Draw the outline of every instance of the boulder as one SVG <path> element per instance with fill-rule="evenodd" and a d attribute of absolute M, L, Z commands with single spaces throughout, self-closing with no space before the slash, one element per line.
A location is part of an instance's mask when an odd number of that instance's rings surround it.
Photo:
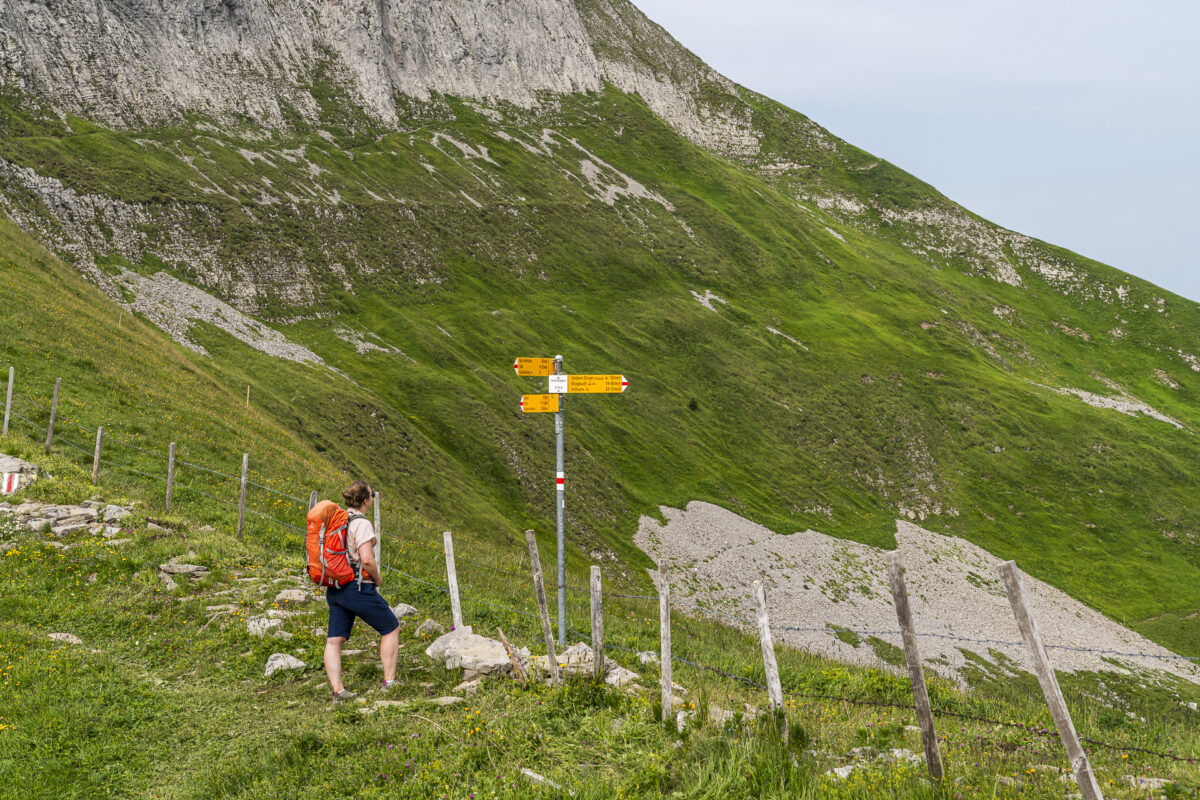
<path fill-rule="evenodd" d="M 444 696 L 433 699 L 432 702 L 441 707 L 457 704 L 465 701 L 465 698 L 454 696 Z"/>
<path fill-rule="evenodd" d="M 291 655 L 283 653 L 273 653 L 268 659 L 265 666 L 264 676 L 269 677 L 276 672 L 283 670 L 303 670 L 306 663 Z"/>
<path fill-rule="evenodd" d="M 247 630 L 250 635 L 257 636 L 265 636 L 268 632 L 281 627 L 283 623 L 282 619 L 265 616 L 258 616 L 247 618 Z"/>
<path fill-rule="evenodd" d="M 159 570 L 158 577 L 168 591 L 172 591 L 179 587 L 178 585 L 168 573 Z"/>
<path fill-rule="evenodd" d="M 461 668 L 477 675 L 487 675 L 508 673 L 513 668 L 503 645 L 499 642 L 464 630 L 460 630 L 442 635 L 426 649 L 426 655 L 435 660 L 444 662 L 447 669 Z"/>
<path fill-rule="evenodd" d="M 51 529 L 53 524 L 53 520 L 49 518 L 41 518 L 37 519 L 32 519 L 26 523 L 29 529 L 34 532 L 43 532 Z"/>
<path fill-rule="evenodd" d="M 560 673 L 568 676 L 575 675 L 592 675 L 594 671 L 594 653 L 591 647 L 585 643 L 579 641 L 558 655 Z M 631 684 L 639 678 L 637 674 L 621 666 L 611 659 L 604 657 L 605 682 L 611 686 L 621 687 Z M 532 663 L 544 672 L 548 672 L 548 662 L 545 656 L 533 656 Z"/>
<path fill-rule="evenodd" d="M 284 603 L 288 602 L 299 603 L 307 602 L 311 599 L 311 595 L 307 592 L 301 589 L 285 589 L 277 594 L 275 598 L 275 603 Z"/>
<path fill-rule="evenodd" d="M 201 579 L 209 574 L 208 568 L 200 565 L 181 563 L 176 563 L 174 559 L 166 564 L 161 565 L 160 569 L 160 573 L 170 575 L 178 575 L 185 576 L 194 581 Z"/>
<path fill-rule="evenodd" d="M 54 537 L 58 538 L 89 526 L 86 521 L 77 521 L 75 522 L 70 522 L 53 527 L 50 531 Z"/>
<path fill-rule="evenodd" d="M 651 651 L 641 651 L 636 654 L 641 664 L 646 665 L 659 664 L 659 655 Z"/>
<path fill-rule="evenodd" d="M 426 619 L 414 632 L 414 636 L 420 638 L 427 638 L 434 635 L 439 635 L 444 633 L 444 627 L 439 623 L 431 619 Z"/>
<path fill-rule="evenodd" d="M 62 632 L 53 632 L 48 634 L 48 638 L 53 641 L 76 645 L 80 645 L 83 643 L 81 639 L 73 634 Z"/>
<path fill-rule="evenodd" d="M 8 495 L 27 488 L 38 479 L 38 467 L 32 463 L 4 454 L 0 454 L 0 493 Z"/>
<path fill-rule="evenodd" d="M 410 605 L 404 603 L 400 603 L 391 608 L 397 619 L 403 619 L 410 616 L 415 616 L 418 612 L 416 608 Z"/>

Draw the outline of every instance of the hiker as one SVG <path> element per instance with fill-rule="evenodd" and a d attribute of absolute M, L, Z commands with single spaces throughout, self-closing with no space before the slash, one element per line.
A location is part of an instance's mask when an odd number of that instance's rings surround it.
<path fill-rule="evenodd" d="M 343 645 L 350 636 L 355 619 L 359 617 L 381 635 L 380 656 L 384 673 L 383 689 L 387 690 L 400 683 L 396 677 L 399 631 L 399 621 L 379 591 L 382 582 L 379 568 L 374 556 L 373 543 L 377 535 L 365 514 L 373 502 L 374 492 L 367 482 L 358 479 L 343 491 L 349 517 L 346 539 L 347 553 L 355 578 L 340 588 L 329 587 L 326 594 L 329 611 L 328 633 L 324 654 L 324 663 L 335 701 L 353 698 L 357 694 L 343 687 L 341 657 Z"/>

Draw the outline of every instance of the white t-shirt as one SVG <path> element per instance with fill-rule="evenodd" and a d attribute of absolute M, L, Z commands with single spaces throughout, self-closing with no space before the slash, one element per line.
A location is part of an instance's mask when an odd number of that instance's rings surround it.
<path fill-rule="evenodd" d="M 348 557 L 354 569 L 361 571 L 361 561 L 359 553 L 361 546 L 372 541 L 376 538 L 376 534 L 370 521 L 365 517 L 358 517 L 351 520 L 348 529 Z M 363 581 L 371 583 L 371 579 L 363 572 Z"/>

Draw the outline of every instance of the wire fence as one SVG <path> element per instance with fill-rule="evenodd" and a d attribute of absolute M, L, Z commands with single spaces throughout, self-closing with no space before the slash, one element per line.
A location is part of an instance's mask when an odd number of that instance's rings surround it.
<path fill-rule="evenodd" d="M 513 583 L 497 586 L 469 573 L 472 569 L 509 579 L 530 580 L 529 573 L 520 569 L 527 559 L 518 556 L 513 570 L 466 554 L 455 553 L 455 563 L 466 566 L 458 586 L 461 602 L 523 619 L 539 621 L 539 613 L 498 602 L 497 595 L 512 592 Z M 392 532 L 387 539 L 394 544 L 382 569 L 439 593 L 449 595 L 453 591 L 432 574 L 422 577 L 395 565 L 397 556 L 403 556 L 411 547 L 444 560 L 444 547 Z M 877 697 L 857 697 L 828 692 L 803 691 L 793 687 L 782 692 L 787 698 L 914 711 L 913 703 Z M 687 617 L 720 621 L 726 628 L 746 635 L 757 627 L 756 621 L 714 608 L 675 599 L 671 605 Z M 932 707 L 933 715 L 1015 729 L 1044 738 L 1061 738 L 1059 733 L 1043 725 L 994 718 L 944 707 Z M 672 653 L 670 662 L 717 676 L 740 686 L 764 692 L 769 688 L 761 679 L 736 670 Z M 1080 739 L 1095 748 L 1199 765 L 1200 758 L 1128 743 L 1115 743 L 1081 735 Z M 1175 660 L 1190 663 L 1200 663 L 1200 658 L 1167 653 L 1126 652 L 1107 648 L 1090 648 L 1073 645 L 1047 644 L 1046 649 L 1094 654 L 1107 657 Z M 813 627 L 773 624 L 771 631 L 899 638 L 904 634 L 899 630 L 852 629 L 834 626 Z M 624 604 L 658 603 L 658 594 L 605 592 L 606 608 L 618 618 L 623 611 L 633 618 L 637 614 Z M 980 645 L 1022 647 L 1024 642 L 968 637 L 939 633 L 917 633 L 923 637 Z M 605 641 L 605 648 L 633 654 L 641 660 L 652 647 L 652 631 L 648 631 L 644 642 Z M 168 460 L 164 454 L 135 445 L 106 431 L 104 441 L 134 451 L 163 464 Z M 164 484 L 168 478 L 102 456 L 99 463 Z M 247 479 L 247 486 L 308 508 L 308 499 Z M 175 464 L 218 479 L 220 483 L 241 478 L 204 465 L 178 459 Z M 174 488 L 235 509 L 240 505 L 192 485 L 175 483 Z M 287 530 L 304 533 L 305 529 L 248 506 L 244 511 Z M 57 432 L 53 440 L 91 459 L 95 453 Z M 547 591 L 561 588 L 574 595 L 591 595 L 591 589 L 554 583 L 546 585 Z M 49 428 L 14 410 L 12 417 L 45 434 Z M 56 421 L 92 436 L 96 431 L 74 420 Z M 26 395 L 13 395 L 43 410 L 47 403 Z M 589 641 L 591 633 L 567 626 L 567 632 Z M 571 603 L 570 608 L 576 615 L 588 612 L 588 607 Z M 608 606 L 609 601 L 618 601 L 615 607 Z"/>

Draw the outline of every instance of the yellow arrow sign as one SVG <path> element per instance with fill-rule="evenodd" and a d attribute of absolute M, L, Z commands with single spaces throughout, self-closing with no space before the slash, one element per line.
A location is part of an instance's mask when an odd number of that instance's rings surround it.
<path fill-rule="evenodd" d="M 568 385 L 567 392 L 572 393 L 624 393 L 630 384 L 624 375 L 569 375 L 567 380 Z"/>
<path fill-rule="evenodd" d="M 513 367 L 518 376 L 527 377 L 534 377 L 547 376 L 554 373 L 554 359 L 550 358 L 517 357 L 513 363 Z"/>
<path fill-rule="evenodd" d="M 541 395 L 522 395 L 521 408 L 524 413 L 543 413 L 548 412 L 555 413 L 560 410 L 559 395 L 555 394 L 545 394 Z"/>

